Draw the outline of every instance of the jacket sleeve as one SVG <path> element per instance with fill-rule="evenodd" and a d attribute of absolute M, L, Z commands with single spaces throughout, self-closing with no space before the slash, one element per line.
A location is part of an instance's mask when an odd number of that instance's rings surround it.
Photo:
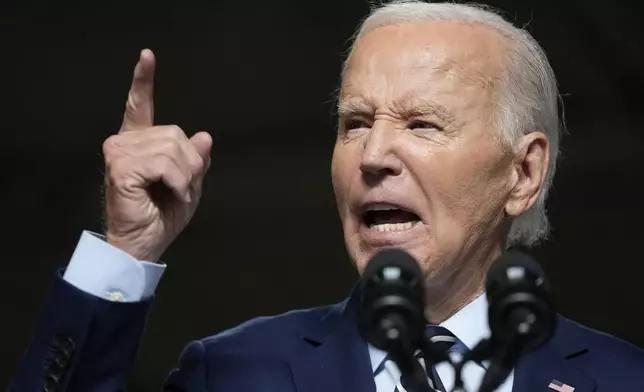
<path fill-rule="evenodd" d="M 73 286 L 62 278 L 62 270 L 55 277 L 53 285 L 46 299 L 31 340 L 7 391 L 14 392 L 111 392 L 124 390 L 126 378 L 133 367 L 149 310 L 153 301 L 153 297 L 139 302 L 112 302 L 89 294 Z"/>

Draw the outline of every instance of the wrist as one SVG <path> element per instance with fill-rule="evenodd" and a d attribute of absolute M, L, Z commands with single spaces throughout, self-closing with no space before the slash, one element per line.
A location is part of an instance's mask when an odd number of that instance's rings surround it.
<path fill-rule="evenodd" d="M 158 262 L 164 250 L 159 250 L 160 247 L 150 243 L 153 241 L 146 240 L 143 235 L 135 236 L 134 238 L 112 234 L 108 231 L 105 235 L 106 242 L 115 247 L 128 254 L 138 261 L 154 262 L 154 263 Z"/>

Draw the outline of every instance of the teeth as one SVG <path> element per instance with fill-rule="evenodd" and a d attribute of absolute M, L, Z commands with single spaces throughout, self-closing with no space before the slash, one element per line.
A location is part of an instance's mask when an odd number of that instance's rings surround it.
<path fill-rule="evenodd" d="M 370 229 L 376 230 L 380 232 L 396 232 L 408 230 L 412 228 L 415 222 L 407 222 L 405 223 L 395 223 L 375 224 L 370 226 Z"/>
<path fill-rule="evenodd" d="M 401 208 L 392 205 L 386 204 L 376 204 L 369 207 L 370 212 L 371 211 L 378 211 L 397 210 Z"/>

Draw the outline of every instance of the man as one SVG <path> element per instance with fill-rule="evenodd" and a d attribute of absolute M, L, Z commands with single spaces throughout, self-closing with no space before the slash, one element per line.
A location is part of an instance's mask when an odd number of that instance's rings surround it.
<path fill-rule="evenodd" d="M 484 278 L 488 265 L 510 245 L 533 245 L 547 234 L 544 200 L 554 173 L 559 141 L 556 81 L 543 51 L 529 35 L 480 7 L 410 1 L 392 3 L 375 9 L 359 30 L 344 69 L 338 107 L 339 125 L 332 165 L 332 179 L 349 255 L 360 273 L 376 251 L 389 246 L 402 247 L 417 259 L 426 277 L 428 332 L 452 339 L 450 350 L 467 350 L 487 335 Z M 212 143 L 210 136 L 201 132 L 188 139 L 179 127 L 153 125 L 153 53 L 145 50 L 137 63 L 121 130 L 105 142 L 107 228 L 104 237 L 84 232 L 65 273 L 57 278 L 10 391 L 120 391 L 134 360 L 155 287 L 166 267 L 157 260 L 195 213 Z M 381 392 L 404 391 L 399 371 L 384 353 L 368 345 L 358 334 L 355 314 L 359 293 L 354 292 L 341 304 L 252 320 L 224 333 L 190 343 L 183 352 L 179 366 L 166 380 L 166 390 L 195 392 L 218 391 L 334 391 Z M 644 391 L 644 352 L 624 342 L 559 317 L 555 335 L 548 343 L 523 358 L 499 391 Z M 445 365 L 427 366 L 429 384 L 440 390 L 451 390 L 454 381 Z M 467 366 L 464 375 L 468 390 L 475 390 L 485 370 L 486 363 Z"/>

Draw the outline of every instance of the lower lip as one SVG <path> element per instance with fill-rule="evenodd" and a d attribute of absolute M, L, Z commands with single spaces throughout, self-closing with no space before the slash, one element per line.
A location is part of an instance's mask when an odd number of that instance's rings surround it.
<path fill-rule="evenodd" d="M 418 236 L 422 226 L 420 221 L 418 221 L 413 223 L 412 227 L 408 229 L 399 231 L 380 231 L 374 228 L 371 228 L 364 224 L 361 224 L 360 229 L 360 235 L 366 243 L 373 246 L 392 245 L 407 242 L 411 239 Z"/>

